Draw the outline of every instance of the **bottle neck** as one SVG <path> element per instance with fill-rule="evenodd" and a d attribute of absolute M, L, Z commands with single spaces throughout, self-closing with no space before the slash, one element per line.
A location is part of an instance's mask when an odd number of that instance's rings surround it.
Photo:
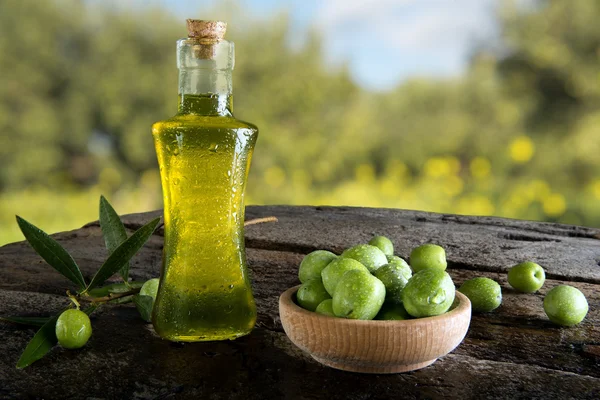
<path fill-rule="evenodd" d="M 188 114 L 224 116 L 233 116 L 232 87 L 232 69 L 190 68 L 181 68 L 179 74 L 179 103 L 178 110 L 179 114 Z"/>

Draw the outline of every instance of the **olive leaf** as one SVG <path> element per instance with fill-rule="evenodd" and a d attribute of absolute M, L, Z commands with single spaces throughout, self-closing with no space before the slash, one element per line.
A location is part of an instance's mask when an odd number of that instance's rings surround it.
<path fill-rule="evenodd" d="M 91 305 L 89 306 L 83 310 L 81 310 L 89 316 L 100 306 L 97 305 Z"/>
<path fill-rule="evenodd" d="M 140 315 L 144 321 L 149 322 L 151 321 L 152 310 L 153 306 L 153 300 L 152 296 L 140 295 L 139 294 L 134 296 L 133 300 Z"/>
<path fill-rule="evenodd" d="M 104 196 L 101 195 L 99 206 L 99 220 L 105 243 L 107 250 L 111 253 L 127 239 L 127 234 L 124 226 L 119 216 L 111 205 Z M 124 282 L 128 281 L 130 265 L 129 260 L 120 267 L 119 272 Z"/>
<path fill-rule="evenodd" d="M 41 327 L 26 347 L 17 363 L 16 368 L 21 369 L 28 366 L 41 358 L 58 342 L 55 331 L 56 322 L 59 316 L 57 314 Z"/>
<path fill-rule="evenodd" d="M 143 281 L 131 281 L 126 284 L 124 283 L 117 283 L 111 284 L 97 288 L 92 289 L 87 293 L 92 297 L 105 297 L 114 294 L 126 293 L 133 290 L 141 288 L 145 282 Z"/>
<path fill-rule="evenodd" d="M 131 281 L 126 284 L 122 283 L 113 284 L 108 286 L 108 290 L 110 294 L 114 294 L 125 293 L 131 291 L 135 289 L 140 289 L 143 285 L 146 282 L 142 281 Z"/>
<path fill-rule="evenodd" d="M 105 303 L 110 304 L 125 304 L 130 303 L 132 302 L 135 295 L 127 295 L 129 296 L 120 297 L 110 300 L 109 300 Z"/>
<path fill-rule="evenodd" d="M 74 283 L 82 290 L 86 288 L 86 283 L 78 266 L 70 254 L 57 242 L 42 230 L 18 216 L 16 216 L 17 222 L 26 239 L 35 251 L 51 266 L 68 279 Z"/>
<path fill-rule="evenodd" d="M 56 322 L 64 310 L 58 314 L 50 318 L 38 331 L 26 347 L 17 363 L 16 368 L 21 369 L 30 365 L 34 362 L 40 359 L 57 344 L 58 340 L 56 336 Z M 98 307 L 94 305 L 83 310 L 86 314 L 91 315 Z"/>
<path fill-rule="evenodd" d="M 105 281 L 121 268 L 122 265 L 127 262 L 137 253 L 150 237 L 158 225 L 160 218 L 156 218 L 140 228 L 136 231 L 124 242 L 115 249 L 97 272 L 88 286 L 84 291 L 85 294 Z"/>
<path fill-rule="evenodd" d="M 0 317 L 0 321 L 2 321 L 22 325 L 35 326 L 40 327 L 47 323 L 51 318 L 49 317 L 27 317 L 9 316 L 7 317 Z"/>

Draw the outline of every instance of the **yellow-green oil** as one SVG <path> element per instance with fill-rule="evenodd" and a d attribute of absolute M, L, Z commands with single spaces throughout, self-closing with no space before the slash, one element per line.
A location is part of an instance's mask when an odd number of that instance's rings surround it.
<path fill-rule="evenodd" d="M 155 123 L 152 128 L 160 169 L 164 201 L 165 243 L 163 253 L 163 266 L 160 285 L 153 312 L 153 324 L 160 337 L 175 341 L 200 341 L 234 339 L 250 332 L 256 321 L 256 309 L 247 272 L 244 244 L 244 191 L 252 154 L 259 130 L 254 126 L 236 119 L 231 115 L 231 98 L 212 95 L 181 95 L 179 113 L 171 119 Z"/>

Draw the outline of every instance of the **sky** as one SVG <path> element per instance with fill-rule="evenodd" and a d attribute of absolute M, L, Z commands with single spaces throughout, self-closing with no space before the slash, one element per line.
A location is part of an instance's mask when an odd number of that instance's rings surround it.
<path fill-rule="evenodd" d="M 286 10 L 291 20 L 294 37 L 301 37 L 309 29 L 316 29 L 323 34 L 328 62 L 348 64 L 353 78 L 363 87 L 374 90 L 386 90 L 396 85 L 407 78 L 417 76 L 455 76 L 464 71 L 471 53 L 476 46 L 492 44 L 499 33 L 495 12 L 499 0 L 279 0 L 236 0 L 236 4 L 256 18 L 266 17 Z M 160 4 L 182 18 L 199 17 L 202 10 L 214 9 L 224 0 L 130 0 L 125 3 L 132 7 L 142 7 Z"/>

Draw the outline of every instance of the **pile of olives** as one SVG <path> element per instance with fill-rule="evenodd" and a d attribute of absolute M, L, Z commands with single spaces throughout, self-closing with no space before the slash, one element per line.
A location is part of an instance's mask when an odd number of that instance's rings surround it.
<path fill-rule="evenodd" d="M 394 254 L 394 244 L 385 236 L 375 236 L 366 244 L 360 244 L 346 250 L 339 256 L 329 251 L 317 250 L 305 256 L 300 265 L 299 278 L 302 283 L 296 295 L 297 302 L 303 309 L 334 317 L 367 320 L 402 320 L 440 315 L 448 311 L 454 302 L 455 286 L 450 276 L 445 272 L 447 265 L 445 250 L 437 244 L 424 244 L 413 249 L 409 257 L 410 264 Z M 549 291 L 544 299 L 544 310 L 552 322 L 564 326 L 572 326 L 582 321 L 587 314 L 588 306 L 585 296 L 575 287 L 560 285 Z M 465 281 L 458 290 L 469 298 L 474 312 L 491 312 L 502 304 L 501 286 L 494 280 L 484 277 L 478 277 Z M 527 261 L 509 268 L 508 283 L 519 292 L 534 293 L 544 285 L 545 273 L 542 267 L 535 263 Z"/>
<path fill-rule="evenodd" d="M 401 320 L 439 315 L 448 311 L 455 299 L 455 287 L 453 281 L 445 271 L 447 264 L 444 248 L 434 244 L 426 244 L 413 249 L 410 258 L 411 266 L 403 259 L 395 255 L 393 243 L 385 236 L 375 236 L 366 244 L 360 244 L 346 250 L 338 256 L 331 252 L 319 249 L 305 256 L 300 265 L 299 278 L 302 283 L 296 295 L 297 302 L 304 309 L 326 315 L 343 318 L 367 320 Z"/>

